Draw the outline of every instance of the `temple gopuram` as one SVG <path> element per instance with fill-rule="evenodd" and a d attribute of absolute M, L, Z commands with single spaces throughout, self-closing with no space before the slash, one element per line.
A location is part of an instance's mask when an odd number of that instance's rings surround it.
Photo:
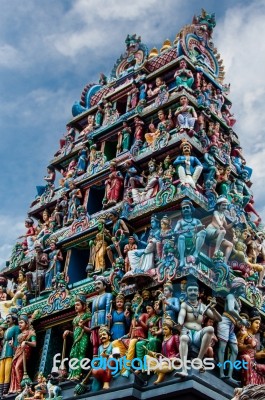
<path fill-rule="evenodd" d="M 252 170 L 244 156 L 229 94 L 231 85 L 226 82 L 223 62 L 213 42 L 215 16 L 203 10 L 171 40 L 165 40 L 159 49 L 149 50 L 137 34 L 127 34 L 124 52 L 116 61 L 109 75 L 99 74 L 99 83 L 87 83 L 81 94 L 81 99 L 73 104 L 72 116 L 58 145 L 58 149 L 47 164 L 47 172 L 29 208 L 25 225 L 0 276 L 1 341 L 0 378 L 0 397 L 23 399 L 70 399 L 76 397 L 106 400 L 123 399 L 131 400 L 152 399 L 213 400 L 238 399 L 265 399 L 265 231 L 260 217 L 254 206 L 251 178 Z"/>

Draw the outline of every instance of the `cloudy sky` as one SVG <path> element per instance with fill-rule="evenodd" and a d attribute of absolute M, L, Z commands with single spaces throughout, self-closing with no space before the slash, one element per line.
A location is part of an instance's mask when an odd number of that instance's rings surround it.
<path fill-rule="evenodd" d="M 42 184 L 48 163 L 57 149 L 59 139 L 65 131 L 65 125 L 71 118 L 71 108 L 75 100 L 80 100 L 81 91 L 87 83 L 98 82 L 99 72 L 109 74 L 116 60 L 125 49 L 124 41 L 127 34 L 137 33 L 151 50 L 154 45 L 159 49 L 166 38 L 173 39 L 184 25 L 190 23 L 194 14 L 200 14 L 201 7 L 216 14 L 217 25 L 212 39 L 222 56 L 226 70 L 226 82 L 231 84 L 232 109 L 238 121 L 234 128 L 241 140 L 247 162 L 254 170 L 252 180 L 257 209 L 265 217 L 265 206 L 262 187 L 265 173 L 265 137 L 263 129 L 265 122 L 264 104 L 265 92 L 264 66 L 265 58 L 265 27 L 264 23 L 265 9 L 265 0 L 215 0 L 136 0 L 132 2 L 121 0 L 0 0 L 0 128 L 1 134 L 0 157 L 1 168 L 0 181 L 0 268 L 8 257 L 17 236 L 24 233 L 24 219 L 29 205 L 36 195 L 35 186 Z"/>

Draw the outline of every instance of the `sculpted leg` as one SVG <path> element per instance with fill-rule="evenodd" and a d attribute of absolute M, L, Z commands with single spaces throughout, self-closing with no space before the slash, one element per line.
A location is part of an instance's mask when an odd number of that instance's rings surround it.
<path fill-rule="evenodd" d="M 222 244 L 226 247 L 225 252 L 225 262 L 227 263 L 230 257 L 231 253 L 233 249 L 233 244 L 230 242 L 226 240 L 224 240 Z"/>
<path fill-rule="evenodd" d="M 220 377 L 221 379 L 225 377 L 224 372 L 224 360 L 225 352 L 227 344 L 227 342 L 220 340 L 219 339 L 218 354 L 218 361 L 221 365 L 220 368 Z"/>
<path fill-rule="evenodd" d="M 180 376 L 184 377 L 188 376 L 187 368 L 186 363 L 188 353 L 189 337 L 185 334 L 180 337 L 180 344 L 179 349 L 180 353 L 180 357 L 182 361 L 183 365 L 182 366 L 182 370 L 181 372 L 177 372 L 176 371 L 175 376 Z"/>
<path fill-rule="evenodd" d="M 198 258 L 199 253 L 205 241 L 206 233 L 207 232 L 203 230 L 197 234 L 196 242 L 195 251 L 193 254 L 196 259 Z M 195 260 L 197 261 L 199 260 Z"/>
<path fill-rule="evenodd" d="M 178 253 L 179 251 L 180 262 L 179 267 L 182 268 L 185 266 L 185 246 L 185 236 L 183 235 L 179 235 L 178 242 Z"/>
<path fill-rule="evenodd" d="M 211 326 L 207 327 L 202 330 L 204 331 L 201 343 L 200 350 L 198 356 L 198 358 L 202 360 L 210 345 L 212 338 L 214 334 L 214 328 Z"/>

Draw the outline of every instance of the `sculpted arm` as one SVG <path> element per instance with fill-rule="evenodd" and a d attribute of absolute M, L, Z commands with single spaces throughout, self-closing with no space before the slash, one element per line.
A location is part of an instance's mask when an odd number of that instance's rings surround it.
<path fill-rule="evenodd" d="M 187 309 L 186 308 L 186 304 L 184 301 L 181 305 L 181 307 L 178 318 L 178 324 L 182 326 L 183 326 L 186 318 Z"/>

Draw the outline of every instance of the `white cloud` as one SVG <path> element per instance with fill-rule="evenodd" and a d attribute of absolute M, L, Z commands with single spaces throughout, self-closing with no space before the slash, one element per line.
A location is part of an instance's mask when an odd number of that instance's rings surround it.
<path fill-rule="evenodd" d="M 17 49 L 10 45 L 6 44 L 2 44 L 1 46 L 0 44 L 0 66 L 8 68 L 12 68 L 16 67 L 21 66 L 22 60 L 21 54 L 20 53 Z"/>
<path fill-rule="evenodd" d="M 224 61 L 226 72 L 226 82 L 231 82 L 231 93 L 229 96 L 233 102 L 232 111 L 237 119 L 237 122 L 234 128 L 239 137 L 247 163 L 253 170 L 252 180 L 254 184 L 253 190 L 256 201 L 256 205 L 260 207 L 264 201 L 263 191 L 265 175 L 264 161 L 265 155 L 265 143 L 264 136 L 265 116 L 264 109 L 265 87 L 264 79 L 265 47 L 265 42 L 263 38 L 265 34 L 264 16 L 265 10 L 265 0 L 255 0 L 243 7 L 237 6 L 230 8 L 226 13 L 224 20 L 217 25 L 215 34 L 213 38 L 216 45 Z M 263 219 L 265 219 L 265 211 L 263 207 Z"/>
<path fill-rule="evenodd" d="M 15 216 L 7 215 L 0 215 L 0 270 L 5 266 L 5 263 L 10 257 L 13 245 L 16 243 L 17 238 L 25 233 L 24 216 L 20 216 L 14 215 Z"/>

